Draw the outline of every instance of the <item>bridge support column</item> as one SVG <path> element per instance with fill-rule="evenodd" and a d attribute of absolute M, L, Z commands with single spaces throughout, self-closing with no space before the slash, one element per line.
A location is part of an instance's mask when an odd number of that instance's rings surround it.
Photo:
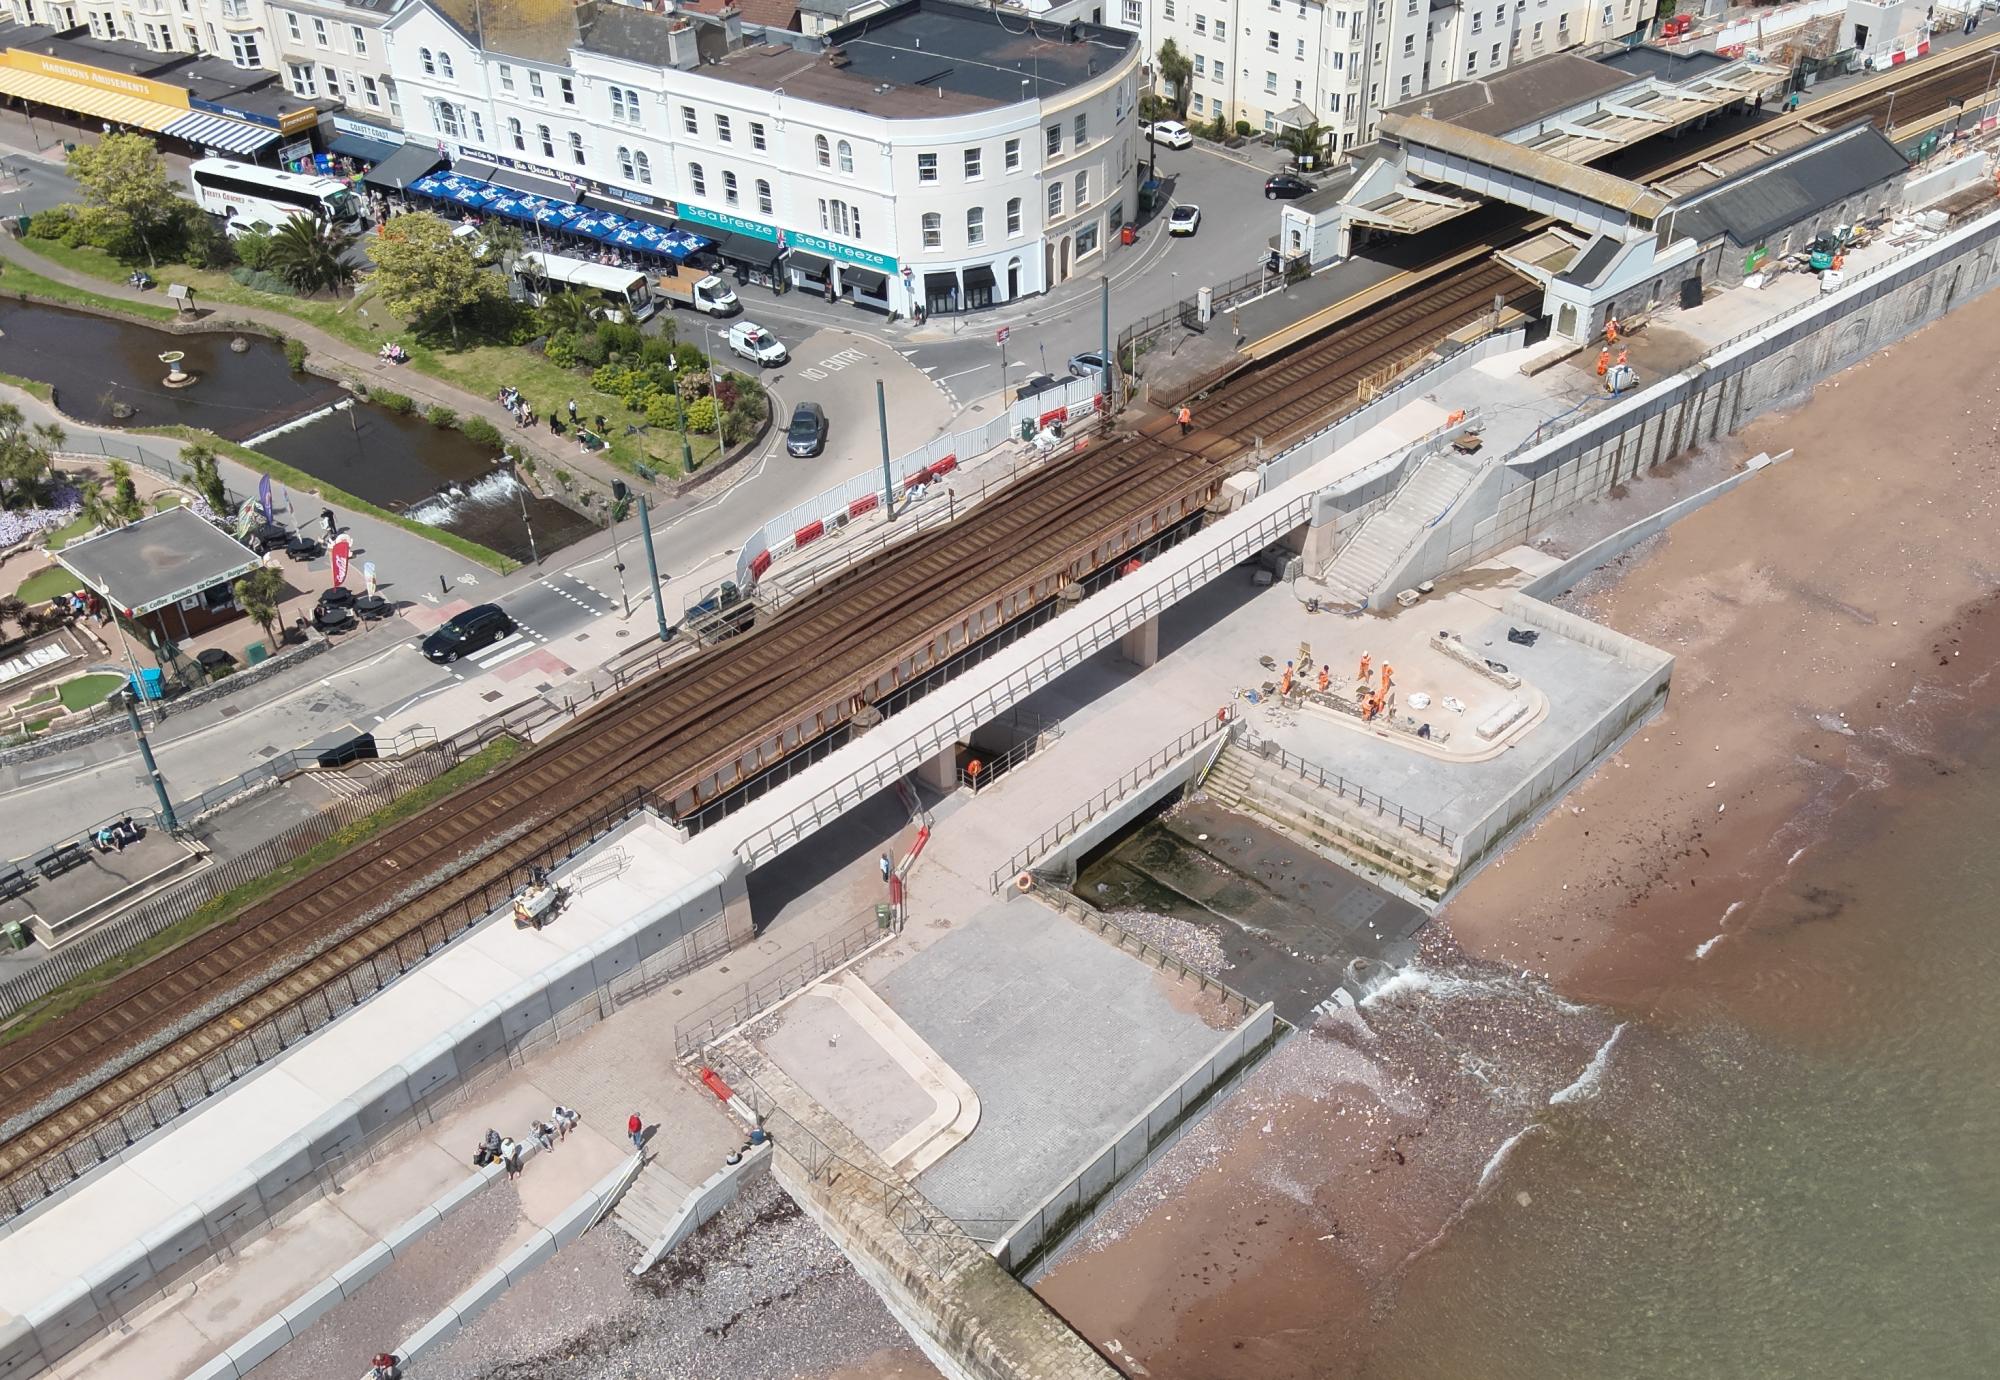
<path fill-rule="evenodd" d="M 915 773 L 920 784 L 947 793 L 955 790 L 958 784 L 957 745 L 953 743 L 922 764 Z"/>
<path fill-rule="evenodd" d="M 754 923 L 747 887 L 747 872 L 739 866 L 723 881 L 722 888 L 724 931 L 729 947 L 733 950 L 749 943 L 754 937 Z"/>
<path fill-rule="evenodd" d="M 1153 666 L 1159 658 L 1159 617 L 1155 614 L 1122 636 L 1119 643 L 1119 652 L 1123 659 L 1142 669 Z"/>

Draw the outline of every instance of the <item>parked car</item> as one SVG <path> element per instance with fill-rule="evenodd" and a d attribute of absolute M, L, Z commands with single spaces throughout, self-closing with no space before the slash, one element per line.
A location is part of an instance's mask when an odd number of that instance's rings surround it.
<path fill-rule="evenodd" d="M 827 435 L 827 420 L 821 405 L 809 401 L 799 403 L 794 409 L 788 428 L 786 442 L 788 454 L 797 457 L 811 457 L 820 454 L 825 446 Z"/>
<path fill-rule="evenodd" d="M 765 367 L 773 367 L 785 363 L 789 357 L 785 348 L 770 331 L 752 322 L 744 321 L 731 326 L 727 338 L 730 349 L 740 357 Z"/>
<path fill-rule="evenodd" d="M 1175 206 L 1170 214 L 1168 226 L 1168 234 L 1174 236 L 1192 236 L 1197 232 L 1201 218 L 1201 211 L 1198 206 L 1182 204 Z"/>
<path fill-rule="evenodd" d="M 468 609 L 439 627 L 422 642 L 422 654 L 434 663 L 449 664 L 518 632 L 518 625 L 498 604 L 484 604 Z"/>
<path fill-rule="evenodd" d="M 1309 194 L 1316 189 L 1311 183 L 1293 173 L 1281 172 L 1266 180 L 1264 188 L 1267 199 L 1295 199 Z"/>
<path fill-rule="evenodd" d="M 1044 373 L 1031 374 L 1017 389 L 1016 400 L 1024 400 L 1059 386 L 1059 381 L 1051 375 Z"/>
<path fill-rule="evenodd" d="M 1164 120 L 1149 124 L 1143 121 L 1139 126 L 1140 138 L 1175 149 L 1183 149 L 1191 146 L 1194 141 L 1193 135 L 1186 125 L 1176 120 Z"/>
<path fill-rule="evenodd" d="M 1107 366 L 1107 362 L 1104 356 L 1096 352 L 1085 352 L 1072 356 L 1067 363 L 1068 373 L 1073 378 L 1100 377 Z"/>

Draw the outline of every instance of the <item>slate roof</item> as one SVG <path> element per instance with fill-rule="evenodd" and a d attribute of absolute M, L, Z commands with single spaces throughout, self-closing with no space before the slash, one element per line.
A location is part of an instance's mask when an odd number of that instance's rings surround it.
<path fill-rule="evenodd" d="M 1824 209 L 1902 175 L 1910 166 L 1900 151 L 1865 120 L 1835 132 L 1797 151 L 1692 194 L 1675 205 L 1677 233 L 1703 241 L 1723 236 L 1743 247 L 1752 247 L 1775 232 L 1809 219 Z"/>

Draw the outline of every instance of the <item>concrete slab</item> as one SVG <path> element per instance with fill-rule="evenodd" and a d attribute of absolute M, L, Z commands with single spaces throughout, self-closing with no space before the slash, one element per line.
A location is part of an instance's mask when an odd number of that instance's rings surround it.
<path fill-rule="evenodd" d="M 807 1091 L 887 1161 L 889 1149 L 933 1114 L 935 1100 L 829 990 L 817 989 L 801 995 L 770 1022 L 774 1029 L 752 1032 L 755 1042 Z"/>
<path fill-rule="evenodd" d="M 1230 1021 L 1197 997 L 1192 987 L 1165 975 L 1032 900 L 994 901 L 913 956 L 885 956 L 863 966 L 871 986 L 975 1091 L 983 1109 L 977 1129 L 916 1180 L 929 1200 L 978 1235 L 995 1236 L 1065 1181 L 1098 1148 L 1161 1095 L 1213 1046 Z"/>

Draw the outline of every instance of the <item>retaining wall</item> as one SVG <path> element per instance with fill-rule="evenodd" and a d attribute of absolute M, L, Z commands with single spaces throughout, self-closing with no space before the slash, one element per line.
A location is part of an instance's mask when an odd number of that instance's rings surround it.
<path fill-rule="evenodd" d="M 1204 739 L 1183 757 L 1162 769 L 1161 773 L 1091 820 L 1029 865 L 1035 873 L 1061 874 L 1073 880 L 1078 861 L 1105 841 L 1119 833 L 1147 811 L 1180 791 L 1201 776 L 1226 736 L 1216 739 Z"/>
<path fill-rule="evenodd" d="M 625 1004 L 726 952 L 748 936 L 748 911 L 740 873 L 727 879 L 708 878 L 663 898 L 588 948 L 569 954 L 481 1008 L 411 1058 L 383 1070 L 360 1094 L 331 1107 L 310 1125 L 145 1239 L 106 1245 L 107 1254 L 86 1274 L 0 1328 L 0 1378 L 35 1375 L 177 1285 L 204 1272 L 386 1152 L 396 1140 L 446 1115 L 479 1089 L 562 1039 L 573 1037 Z M 1 1236 L 12 1232 L 177 1128 L 170 1123 L 6 1224 Z M 558 878 L 583 865 L 644 821 L 634 819 L 555 872 Z M 224 1097 L 284 1062 L 274 1059 L 230 1086 Z M 335 1020 L 300 1045 L 340 1026 Z M 484 924 L 510 923 L 502 911 Z"/>
<path fill-rule="evenodd" d="M 1065 1184 L 1054 1191 L 1010 1230 L 993 1252 L 1001 1265 L 1016 1275 L 1030 1276 L 1048 1263 L 1057 1249 L 1108 1204 L 1118 1187 L 1137 1175 L 1174 1144 L 1215 1096 L 1244 1072 L 1274 1044 L 1279 1030 L 1273 1008 L 1268 1002 L 1257 1009 L 1245 1023 L 1227 1035 L 1173 1087 L 1092 1155 Z"/>
<path fill-rule="evenodd" d="M 643 1274 L 737 1198 L 745 1184 L 761 1178 L 770 1171 L 770 1141 L 746 1151 L 737 1164 L 726 1165 L 690 1192 L 680 1209 L 659 1238 L 650 1245 L 631 1270 L 634 1275 Z"/>
<path fill-rule="evenodd" d="M 1696 445 L 1728 434 L 1850 364 L 1989 290 L 2000 277 L 2000 211 L 1967 224 L 1712 350 L 1694 366 L 1611 405 L 1592 418 L 1506 458 L 1503 490 L 1483 513 L 1467 508 L 1467 521 L 1452 521 L 1450 542 L 1426 548 L 1426 563 L 1404 570 L 1402 585 L 1457 570 L 1524 541 L 1574 508 L 1601 498 L 1617 485 Z"/>

